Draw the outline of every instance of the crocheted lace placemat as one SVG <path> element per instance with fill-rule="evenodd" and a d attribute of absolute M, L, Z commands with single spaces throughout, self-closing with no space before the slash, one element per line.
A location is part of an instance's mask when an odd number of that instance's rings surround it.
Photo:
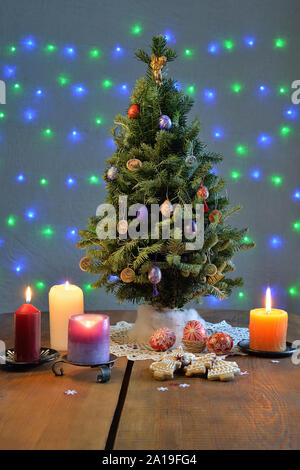
<path fill-rule="evenodd" d="M 153 350 L 149 344 L 134 341 L 128 337 L 128 332 L 133 326 L 133 324 L 122 321 L 111 327 L 110 342 L 110 349 L 111 353 L 119 357 L 124 356 L 133 361 L 138 360 L 150 360 L 159 361 L 166 352 L 157 352 Z M 249 332 L 248 328 L 234 327 L 224 321 L 215 324 L 206 322 L 206 328 L 208 335 L 218 332 L 222 332 L 226 333 L 232 337 L 234 345 L 229 355 L 244 355 L 237 346 L 237 343 L 242 340 L 249 340 Z"/>

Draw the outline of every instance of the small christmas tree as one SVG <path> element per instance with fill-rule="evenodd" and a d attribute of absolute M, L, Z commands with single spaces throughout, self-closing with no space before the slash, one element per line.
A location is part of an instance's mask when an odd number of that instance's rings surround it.
<path fill-rule="evenodd" d="M 170 239 L 165 239 L 160 235 L 158 239 L 146 238 L 132 239 L 124 236 L 127 232 L 128 225 L 124 214 L 119 214 L 117 221 L 118 237 L 98 239 L 97 226 L 104 215 L 91 217 L 86 230 L 80 231 L 81 238 L 77 247 L 88 250 L 81 262 L 81 268 L 90 273 L 98 274 L 99 278 L 92 286 L 96 289 L 106 286 L 107 292 L 113 292 L 120 301 L 148 302 L 157 307 L 182 308 L 187 302 L 211 295 L 224 299 L 230 295 L 234 287 L 242 285 L 242 278 L 230 279 L 229 274 L 236 269 L 231 259 L 236 252 L 251 249 L 255 245 L 244 240 L 247 229 L 240 230 L 227 225 L 228 217 L 240 210 L 240 206 L 230 207 L 228 198 L 221 194 L 226 182 L 212 171 L 214 165 L 222 160 L 222 156 L 206 151 L 206 145 L 199 140 L 199 120 L 188 123 L 187 116 L 193 105 L 193 100 L 178 89 L 176 81 L 166 77 L 166 64 L 176 59 L 176 53 L 168 47 L 165 39 L 162 35 L 152 38 L 151 56 L 142 50 L 137 50 L 136 57 L 147 65 L 145 77 L 138 80 L 131 96 L 131 103 L 126 116 L 117 114 L 112 132 L 116 146 L 113 156 L 107 161 L 108 167 L 103 178 L 107 184 L 108 192 L 106 202 L 112 204 L 118 213 L 120 196 L 128 196 L 128 205 L 140 204 L 141 208 L 137 216 L 142 220 L 151 204 L 158 204 L 163 214 L 170 219 Z M 204 243 L 201 249 L 187 250 L 184 238 L 180 241 L 174 237 L 174 204 L 191 204 L 194 209 L 198 203 L 204 203 Z M 198 229 L 192 220 L 192 232 Z M 163 221 L 158 224 L 161 230 Z"/>

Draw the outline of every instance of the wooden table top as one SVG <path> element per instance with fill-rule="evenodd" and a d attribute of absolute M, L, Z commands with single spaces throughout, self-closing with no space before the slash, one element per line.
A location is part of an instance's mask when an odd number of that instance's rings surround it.
<path fill-rule="evenodd" d="M 130 362 L 125 357 L 117 359 L 109 383 L 101 384 L 95 382 L 95 373 L 94 369 L 65 366 L 65 375 L 56 378 L 51 371 L 51 364 L 46 364 L 26 372 L 14 372 L 0 371 L 0 449 L 93 449 L 140 450 L 239 449 L 300 449 L 300 366 L 292 364 L 291 358 L 281 359 L 279 363 L 272 363 L 270 359 L 245 356 L 235 358 L 243 371 L 247 370 L 249 374 L 236 377 L 234 381 L 225 383 L 179 376 L 170 383 L 188 383 L 191 387 L 185 388 L 169 385 L 167 392 L 157 391 L 157 387 L 169 384 L 155 381 L 149 371 L 149 361 Z M 248 312 L 219 310 L 201 310 L 202 316 L 213 323 L 225 319 L 234 326 L 246 326 L 248 322 Z M 13 347 L 13 314 L 2 314 L 0 318 L 0 338 L 6 342 L 7 347 Z M 300 339 L 300 317 L 290 314 L 288 336 L 289 341 Z M 136 311 L 118 311 L 108 311 L 112 324 L 122 320 L 135 321 Z M 42 345 L 49 345 L 48 313 L 42 314 Z M 78 391 L 76 395 L 67 395 L 63 392 L 69 389 Z"/>

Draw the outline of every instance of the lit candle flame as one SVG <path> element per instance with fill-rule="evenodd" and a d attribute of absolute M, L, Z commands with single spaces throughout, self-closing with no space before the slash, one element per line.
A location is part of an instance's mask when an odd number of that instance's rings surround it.
<path fill-rule="evenodd" d="M 271 290 L 269 286 L 266 291 L 266 313 L 271 313 Z"/>
<path fill-rule="evenodd" d="M 65 285 L 65 289 L 68 290 L 70 289 L 70 285 L 68 281 L 66 281 Z"/>
<path fill-rule="evenodd" d="M 29 287 L 27 287 L 25 296 L 26 298 L 26 303 L 29 303 L 31 301 L 32 293 L 31 288 Z"/>

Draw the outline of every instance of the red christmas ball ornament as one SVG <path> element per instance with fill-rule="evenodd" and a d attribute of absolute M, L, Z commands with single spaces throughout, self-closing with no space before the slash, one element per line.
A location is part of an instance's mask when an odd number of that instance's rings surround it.
<path fill-rule="evenodd" d="M 131 106 L 128 111 L 128 115 L 130 119 L 134 119 L 138 117 L 140 113 L 140 109 L 138 105 L 136 104 L 135 104 Z"/>
<path fill-rule="evenodd" d="M 228 334 L 224 333 L 213 333 L 208 339 L 206 343 L 206 346 L 209 352 L 215 353 L 217 355 L 223 355 L 228 354 L 231 350 L 233 346 L 233 340 Z"/>
<path fill-rule="evenodd" d="M 203 185 L 201 185 L 198 190 L 197 193 L 198 197 L 204 199 L 204 200 L 208 198 L 209 196 L 209 191 L 207 187 Z"/>
<path fill-rule="evenodd" d="M 184 340 L 193 341 L 201 341 L 205 342 L 207 339 L 207 333 L 205 328 L 203 324 L 200 322 L 196 320 L 192 320 L 188 322 L 187 322 L 184 329 L 183 334 L 183 338 Z"/>
<path fill-rule="evenodd" d="M 172 347 L 175 343 L 176 339 L 176 335 L 175 334 L 171 329 L 167 328 L 161 328 L 157 330 L 152 334 L 152 335 L 149 342 L 152 348 L 157 351 L 165 351 Z"/>

